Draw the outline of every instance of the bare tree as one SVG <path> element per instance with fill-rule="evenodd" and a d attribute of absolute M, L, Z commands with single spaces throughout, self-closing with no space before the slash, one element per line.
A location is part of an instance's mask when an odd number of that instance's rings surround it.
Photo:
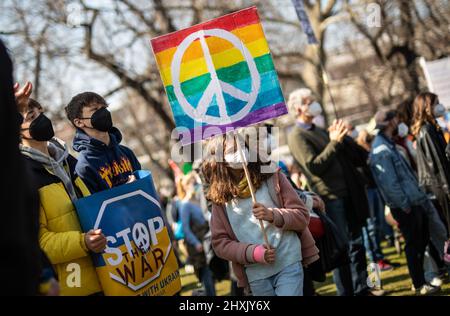
<path fill-rule="evenodd" d="M 305 40 L 301 42 L 302 45 L 293 48 L 282 44 L 276 46 L 274 54 L 275 58 L 286 64 L 300 64 L 304 66 L 295 73 L 291 71 L 285 72 L 281 72 L 280 77 L 287 78 L 298 77 L 301 84 L 310 88 L 314 93 L 319 102 L 326 104 L 326 88 L 324 80 L 323 72 L 326 68 L 328 56 L 325 46 L 327 39 L 327 31 L 330 25 L 340 20 L 339 12 L 340 13 L 339 1 L 333 0 L 326 1 L 304 1 L 305 6 L 312 26 L 319 43 L 316 45 L 307 45 Z M 279 30 L 282 27 L 295 30 L 292 33 L 287 31 L 292 40 L 292 34 L 294 34 L 300 37 L 303 31 L 298 21 L 294 20 L 289 20 L 282 16 L 278 16 L 266 17 L 265 20 L 275 24 L 275 28 Z M 290 41 L 288 39 L 285 43 Z"/>
<path fill-rule="evenodd" d="M 448 43 L 448 15 L 450 11 L 447 6 L 446 13 L 443 7 L 444 1 L 425 1 L 397 0 L 393 1 L 381 0 L 374 1 L 379 6 L 382 19 L 381 27 L 374 28 L 367 25 L 364 15 L 359 14 L 354 10 L 355 2 L 347 0 L 345 8 L 349 15 L 350 21 L 369 44 L 378 60 L 401 76 L 405 90 L 405 99 L 421 91 L 423 87 L 420 80 L 422 76 L 418 62 L 418 57 L 424 56 L 430 59 L 435 59 L 448 55 L 449 49 L 447 44 L 442 47 L 440 43 Z M 366 5 L 371 1 L 358 1 L 360 6 Z"/>
<path fill-rule="evenodd" d="M 305 5 L 319 44 L 314 46 L 308 45 L 290 0 L 239 1 L 211 0 L 107 0 L 100 2 L 93 0 L 37 0 L 32 2 L 5 0 L 0 3 L 2 18 L 0 33 L 7 38 L 20 69 L 25 73 L 19 77 L 33 78 L 35 85 L 35 96 L 54 104 L 54 117 L 64 119 L 61 109 L 70 96 L 72 83 L 62 76 L 74 67 L 80 75 L 89 71 L 105 78 L 105 82 L 86 80 L 87 85 L 96 90 L 102 89 L 105 97 L 120 96 L 120 102 L 127 111 L 120 112 L 132 122 L 124 125 L 127 132 L 156 169 L 167 170 L 166 156 L 153 154 L 159 150 L 170 153 L 169 139 L 175 125 L 150 45 L 151 39 L 251 5 L 257 5 L 282 86 L 288 84 L 310 87 L 319 101 L 325 105 L 329 102 L 323 77 L 323 66 L 332 74 L 331 86 L 337 95 L 348 76 L 354 76 L 360 82 L 356 85 L 370 106 L 370 113 L 374 112 L 379 104 L 386 104 L 419 91 L 424 83 L 417 61 L 419 55 L 431 60 L 449 55 L 449 9 L 447 0 L 304 0 Z M 382 25 L 375 27 L 368 25 L 366 7 L 374 3 L 379 5 Z M 337 50 L 351 56 L 351 60 L 337 70 L 335 64 Z M 338 105 L 344 114 L 345 98 L 337 96 Z M 343 33 L 345 38 L 339 42 L 335 33 Z M 137 103 L 148 111 L 136 110 Z"/>

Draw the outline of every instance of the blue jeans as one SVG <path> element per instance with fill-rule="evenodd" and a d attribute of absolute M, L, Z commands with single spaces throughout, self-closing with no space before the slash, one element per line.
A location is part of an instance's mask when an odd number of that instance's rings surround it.
<path fill-rule="evenodd" d="M 200 279 L 205 289 L 205 292 L 206 296 L 216 296 L 215 285 L 211 270 L 210 271 L 209 267 L 206 266 L 199 269 Z"/>
<path fill-rule="evenodd" d="M 446 265 L 442 259 L 444 254 L 444 246 L 447 239 L 447 230 L 444 223 L 440 217 L 439 212 L 434 203 L 438 204 L 438 200 L 429 200 L 422 206 L 425 210 L 428 221 L 428 226 L 430 237 L 430 243 L 428 247 L 429 249 L 425 256 L 424 265 L 426 281 L 429 281 L 443 272 L 442 270 L 446 270 L 450 275 L 450 265 Z M 433 246 L 435 250 L 431 249 Z"/>
<path fill-rule="evenodd" d="M 303 296 L 303 281 L 304 277 L 303 268 L 300 262 L 296 263 L 288 266 L 281 271 L 277 274 L 270 277 L 266 279 L 256 280 L 249 283 L 253 296 Z"/>
<path fill-rule="evenodd" d="M 423 206 L 424 210 L 425 210 L 428 221 L 430 236 L 430 240 L 433 245 L 438 252 L 440 257 L 442 258 L 444 254 L 444 245 L 447 240 L 447 231 L 444 223 L 441 219 L 438 211 L 432 201 L 428 200 Z"/>
<path fill-rule="evenodd" d="M 376 262 L 385 258 L 381 250 L 380 241 L 382 228 L 385 223 L 384 214 L 384 205 L 376 188 L 367 189 L 368 197 L 370 216 L 367 220 L 367 225 L 363 229 L 364 245 L 366 249 L 369 258 L 371 262 Z"/>
<path fill-rule="evenodd" d="M 339 267 L 333 271 L 333 278 L 337 288 L 337 292 L 339 296 L 365 295 L 368 291 L 367 278 L 368 278 L 366 257 L 361 228 L 355 229 L 351 232 L 348 223 L 346 211 L 346 203 L 348 206 L 350 202 L 343 199 L 337 199 L 326 202 L 326 210 L 328 215 L 340 231 L 344 232 L 349 245 L 349 250 L 350 264 Z"/>
<path fill-rule="evenodd" d="M 376 238 L 381 241 L 386 237 L 393 238 L 394 234 L 393 228 L 386 222 L 385 215 L 385 204 L 378 189 L 376 188 L 374 189 L 368 189 L 367 191 L 368 193 L 369 209 L 371 213 L 371 217 L 375 217 L 375 222 Z M 373 204 L 373 210 L 371 209 Z"/>
<path fill-rule="evenodd" d="M 439 276 L 439 270 L 435 261 L 430 254 L 429 247 L 428 248 L 425 253 L 424 258 L 424 273 L 426 282 L 431 282 L 434 278 Z"/>

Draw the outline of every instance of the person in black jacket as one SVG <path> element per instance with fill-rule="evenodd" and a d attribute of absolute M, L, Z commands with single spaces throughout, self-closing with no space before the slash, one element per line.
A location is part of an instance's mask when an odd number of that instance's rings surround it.
<path fill-rule="evenodd" d="M 50 266 L 45 255 L 40 249 L 38 241 L 39 217 L 39 200 L 38 193 L 34 186 L 34 182 L 19 151 L 19 128 L 23 118 L 20 113 L 26 106 L 26 101 L 31 93 L 32 87 L 28 84 L 21 88 L 13 84 L 13 67 L 5 46 L 0 39 L 0 131 L 4 138 L 2 145 L 4 166 L 3 177 L 8 180 L 8 184 L 0 191 L 1 205 L 9 208 L 2 213 L 2 219 L 0 223 L 0 246 L 4 254 L 0 263 L 1 274 L 0 279 L 1 286 L 0 295 L 39 295 L 39 286 L 46 282 L 50 277 L 47 272 Z"/>
<path fill-rule="evenodd" d="M 440 127 L 435 119 L 445 114 L 445 108 L 439 101 L 438 96 L 432 93 L 421 93 L 416 98 L 414 102 L 414 116 L 412 126 L 412 130 L 417 142 L 417 163 L 419 183 L 431 197 L 434 204 L 439 211 L 442 221 L 446 224 L 447 230 L 447 240 L 449 236 L 450 204 L 449 196 L 450 192 L 450 161 L 446 154 L 446 150 L 447 144 Z M 440 252 L 444 249 L 438 249 Z"/>

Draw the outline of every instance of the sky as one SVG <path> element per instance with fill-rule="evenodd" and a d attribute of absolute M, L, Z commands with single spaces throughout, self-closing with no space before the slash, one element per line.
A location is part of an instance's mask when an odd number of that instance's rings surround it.
<path fill-rule="evenodd" d="M 56 109 L 69 102 L 72 95 L 91 89 L 98 93 L 103 94 L 118 86 L 120 82 L 117 78 L 104 68 L 96 63 L 88 60 L 78 53 L 82 46 L 83 28 L 76 25 L 83 22 L 83 16 L 79 14 L 79 5 L 73 4 L 66 8 L 68 16 L 67 23 L 74 27 L 59 27 L 51 28 L 51 35 L 57 42 L 69 47 L 70 52 L 75 52 L 74 57 L 67 58 L 68 62 L 62 62 L 56 58 L 42 61 L 52 75 L 48 78 L 43 78 L 42 82 L 46 85 L 44 90 L 46 94 L 41 97 L 47 101 L 49 108 Z M 114 45 L 123 49 L 113 51 L 114 55 L 120 56 L 124 67 L 132 69 L 137 73 L 142 74 L 149 63 L 154 63 L 153 55 L 150 46 L 150 39 L 138 42 L 131 47 L 123 47 L 123 43 L 130 41 L 131 36 L 128 32 L 112 38 L 108 32 L 115 29 L 114 21 L 117 17 L 113 11 L 112 0 L 86 0 L 87 4 L 99 8 L 107 8 L 112 10 L 105 18 L 107 27 L 96 30 L 96 45 L 105 41 L 104 46 Z M 33 60 L 28 51 L 24 52 L 20 49 L 20 40 L 16 37 L 11 36 L 3 37 L 11 51 L 16 67 L 15 77 L 21 83 L 33 78 Z M 19 2 L 24 9 L 39 13 L 38 1 L 33 0 L 2 0 L 0 4 L 0 31 L 13 31 L 17 21 L 10 11 L 3 9 L 8 7 L 15 1 Z M 328 32 L 327 48 L 332 49 L 340 44 L 350 32 L 345 31 L 345 24 L 340 23 L 335 25 L 330 25 Z M 294 8 L 290 0 L 270 0 L 275 8 L 281 8 L 280 12 L 286 18 L 292 21 L 298 21 Z M 113 109 L 120 106 L 124 97 L 124 93 L 116 93 L 107 99 Z M 305 34 L 299 33 L 290 44 L 295 49 L 301 49 L 306 40 Z M 42 29 L 43 20 L 35 17 L 31 22 L 33 26 L 30 30 L 37 32 Z M 176 17 L 176 23 L 178 28 L 187 27 L 190 23 L 188 18 Z M 245 1 L 237 0 L 237 4 L 243 3 L 243 7 L 250 3 L 260 3 L 267 5 L 265 1 Z M 268 37 L 269 45 L 278 39 Z M 268 30 L 271 26 L 263 21 L 263 26 Z M 115 39 L 112 43 L 108 43 L 109 38 Z M 130 18 L 130 23 L 134 22 Z M 54 78 L 58 78 L 56 83 Z"/>

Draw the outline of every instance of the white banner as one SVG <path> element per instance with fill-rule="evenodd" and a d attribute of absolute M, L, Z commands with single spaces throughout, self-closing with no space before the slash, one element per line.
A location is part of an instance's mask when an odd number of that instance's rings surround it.
<path fill-rule="evenodd" d="M 420 63 L 424 71 L 429 89 L 432 92 L 438 95 L 441 103 L 448 109 L 450 109 L 450 57 L 445 58 L 433 61 L 426 62 L 424 58 L 421 58 Z"/>

